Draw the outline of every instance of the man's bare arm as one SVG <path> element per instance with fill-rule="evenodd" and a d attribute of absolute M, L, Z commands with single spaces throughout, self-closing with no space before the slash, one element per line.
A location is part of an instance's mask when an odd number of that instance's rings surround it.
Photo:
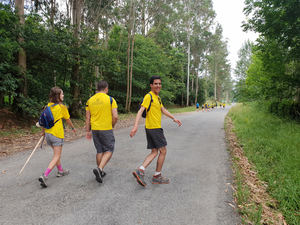
<path fill-rule="evenodd" d="M 134 126 L 131 131 L 130 133 L 130 137 L 133 137 L 136 133 L 138 129 L 138 127 L 139 121 L 142 116 L 142 114 L 145 109 L 145 107 L 141 106 L 141 107 L 136 116 L 136 117 L 135 121 Z"/>
<path fill-rule="evenodd" d="M 162 106 L 161 110 L 163 114 L 170 118 L 176 123 L 179 125 L 177 126 L 181 126 L 182 125 L 181 121 L 175 118 L 168 110 L 163 107 Z"/>
<path fill-rule="evenodd" d="M 115 109 L 112 109 L 112 127 L 115 127 L 116 122 L 117 124 L 118 118 L 118 113 L 117 108 L 113 108 Z"/>
<path fill-rule="evenodd" d="M 90 121 L 91 115 L 89 110 L 86 110 L 86 122 L 85 120 L 86 124 L 85 122 L 86 126 L 85 124 L 86 128 L 86 137 L 87 139 L 91 139 L 91 132 Z"/>

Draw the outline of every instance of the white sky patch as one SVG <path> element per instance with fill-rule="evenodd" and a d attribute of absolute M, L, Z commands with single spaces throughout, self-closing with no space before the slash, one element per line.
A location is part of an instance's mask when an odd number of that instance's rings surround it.
<path fill-rule="evenodd" d="M 228 43 L 229 59 L 231 64 L 231 68 L 234 69 L 238 60 L 238 52 L 241 47 L 246 40 L 255 41 L 259 34 L 252 32 L 243 32 L 242 26 L 242 22 L 244 21 L 246 17 L 243 13 L 244 4 L 244 0 L 212 0 L 214 9 L 217 15 L 215 20 L 222 25 L 223 31 L 223 35 L 225 39 Z"/>

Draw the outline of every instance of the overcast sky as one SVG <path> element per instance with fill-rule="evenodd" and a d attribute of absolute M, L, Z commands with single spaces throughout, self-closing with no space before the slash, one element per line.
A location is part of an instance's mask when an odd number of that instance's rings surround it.
<path fill-rule="evenodd" d="M 236 67 L 236 62 L 238 59 L 238 52 L 244 42 L 248 39 L 253 42 L 259 36 L 252 32 L 243 32 L 241 27 L 243 19 L 245 21 L 245 16 L 243 13 L 244 4 L 244 0 L 212 0 L 214 9 L 217 15 L 216 19 L 221 25 L 223 29 L 223 37 L 228 41 L 229 61 L 230 59 L 232 69 Z"/>

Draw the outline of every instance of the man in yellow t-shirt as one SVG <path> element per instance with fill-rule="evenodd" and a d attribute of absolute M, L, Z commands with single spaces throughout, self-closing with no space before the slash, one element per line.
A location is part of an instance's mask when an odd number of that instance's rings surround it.
<path fill-rule="evenodd" d="M 105 81 L 100 81 L 97 85 L 97 93 L 88 100 L 86 104 L 86 138 L 89 139 L 93 138 L 94 145 L 97 151 L 96 158 L 97 164 L 97 168 L 93 169 L 96 179 L 99 183 L 103 183 L 103 178 L 106 174 L 103 170 L 104 168 L 111 158 L 114 150 L 115 138 L 114 139 L 113 128 L 116 123 L 118 118 L 117 105 L 115 99 L 107 95 L 108 91 L 108 83 Z"/>
<path fill-rule="evenodd" d="M 159 93 L 161 89 L 161 78 L 158 76 L 152 76 L 150 79 L 150 85 L 151 91 L 145 95 L 140 109 L 137 114 L 134 126 L 130 133 L 130 137 L 133 137 L 136 133 L 138 129 L 138 124 L 141 117 L 145 109 L 146 111 L 146 117 L 145 126 L 147 142 L 147 148 L 151 149 L 151 153 L 146 157 L 142 165 L 132 173 L 136 179 L 138 183 L 143 186 L 147 186 L 144 180 L 144 174 L 145 168 L 147 168 L 156 156 L 159 154 L 157 162 L 156 171 L 152 179 L 152 183 L 157 184 L 165 184 L 169 183 L 169 179 L 161 176 L 161 172 L 167 151 L 166 147 L 167 143 L 161 125 L 161 119 L 162 113 L 171 119 L 180 126 L 182 125 L 181 121 L 177 119 L 170 113 L 165 109 L 159 96 Z"/>

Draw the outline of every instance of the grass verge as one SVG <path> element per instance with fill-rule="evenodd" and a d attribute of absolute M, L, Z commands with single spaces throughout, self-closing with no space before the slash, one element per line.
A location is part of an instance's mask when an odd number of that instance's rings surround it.
<path fill-rule="evenodd" d="M 188 106 L 190 107 L 175 108 L 176 107 L 172 108 L 174 107 L 168 108 L 167 106 L 167 110 L 171 113 L 173 114 L 174 113 L 178 113 L 191 112 L 196 110 L 196 107 L 194 106 Z"/>
<path fill-rule="evenodd" d="M 294 122 L 283 120 L 269 113 L 264 111 L 255 104 L 240 105 L 232 108 L 228 115 L 234 126 L 233 131 L 236 135 L 238 140 L 238 145 L 243 148 L 243 153 L 249 161 L 248 174 L 254 174 L 263 183 L 253 181 L 253 183 L 247 181 L 243 175 L 239 178 L 239 174 L 246 173 L 240 171 L 240 165 L 241 157 L 234 155 L 234 166 L 236 171 L 236 190 L 237 188 L 236 196 L 238 205 L 241 205 L 240 210 L 242 215 L 246 215 L 249 220 L 253 217 L 252 220 L 253 224 L 263 224 L 263 215 L 267 207 L 282 212 L 287 223 L 291 225 L 300 225 L 300 129 L 300 125 Z M 274 203 L 267 196 L 264 202 L 257 194 L 264 189 L 269 194 L 271 198 L 276 200 Z M 285 224 L 275 220 L 275 222 L 265 224 Z M 252 186 L 257 184 L 261 183 L 259 187 Z M 256 194 L 254 188 L 258 189 Z"/>

